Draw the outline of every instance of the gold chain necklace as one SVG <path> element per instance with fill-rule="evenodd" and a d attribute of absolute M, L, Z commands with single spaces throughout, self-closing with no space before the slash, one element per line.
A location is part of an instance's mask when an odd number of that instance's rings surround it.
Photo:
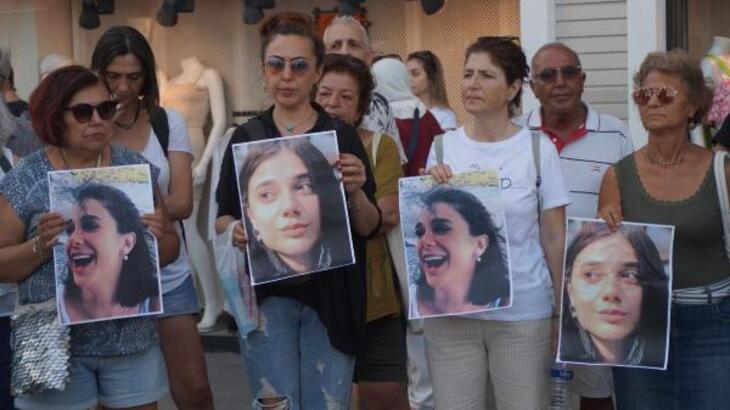
<path fill-rule="evenodd" d="M 647 147 L 646 154 L 647 159 L 651 164 L 656 165 L 663 168 L 670 168 L 679 166 L 684 160 L 688 145 L 689 144 L 685 143 L 681 151 L 674 160 L 668 162 L 660 160 L 658 156 L 650 155 L 650 149 L 651 148 Z"/>
<path fill-rule="evenodd" d="M 72 169 L 69 164 L 65 155 L 64 149 L 63 148 L 59 148 L 60 150 L 61 158 L 67 170 L 68 170 Z M 103 154 L 103 150 L 104 149 L 100 150 L 98 155 L 96 161 L 95 167 L 98 168 L 101 166 Z"/>

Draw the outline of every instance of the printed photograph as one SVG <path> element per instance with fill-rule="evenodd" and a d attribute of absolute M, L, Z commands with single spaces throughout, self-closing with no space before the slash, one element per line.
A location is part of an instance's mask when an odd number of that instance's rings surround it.
<path fill-rule="evenodd" d="M 156 238 L 143 224 L 141 219 L 144 214 L 154 212 L 153 191 L 149 165 L 124 166 L 49 172 L 50 209 L 66 218 L 66 228 L 53 248 L 56 285 L 57 306 L 61 322 L 68 325 L 157 314 L 162 313 L 160 277 Z"/>
<path fill-rule="evenodd" d="M 468 314 L 506 308 L 512 305 L 512 283 L 506 221 L 497 171 L 485 170 L 454 175 L 449 184 L 436 184 L 430 176 L 406 178 L 399 180 L 400 212 L 409 282 L 409 319 Z"/>
<path fill-rule="evenodd" d="M 336 164 L 339 151 L 335 132 L 332 131 L 237 144 L 233 147 L 244 226 L 248 237 L 247 254 L 252 285 L 274 282 L 355 263 L 355 259 L 344 189 Z"/>
<path fill-rule="evenodd" d="M 623 222 L 617 231 L 612 231 L 603 220 L 568 218 L 563 278 L 561 319 L 558 362 L 660 369 L 666 369 L 668 348 L 672 267 L 673 226 Z"/>

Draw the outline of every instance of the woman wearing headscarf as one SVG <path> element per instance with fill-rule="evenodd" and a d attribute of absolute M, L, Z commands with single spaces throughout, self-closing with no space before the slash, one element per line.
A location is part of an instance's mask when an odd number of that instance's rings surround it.
<path fill-rule="evenodd" d="M 410 87 L 410 78 L 405 64 L 396 58 L 384 58 L 376 62 L 371 68 L 377 84 L 375 91 L 385 96 L 393 111 L 403 147 L 408 158 L 408 163 L 404 165 L 404 176 L 417 176 L 420 169 L 425 168 L 427 157 L 434 137 L 444 132 L 436 119 L 419 98 L 414 95 Z"/>

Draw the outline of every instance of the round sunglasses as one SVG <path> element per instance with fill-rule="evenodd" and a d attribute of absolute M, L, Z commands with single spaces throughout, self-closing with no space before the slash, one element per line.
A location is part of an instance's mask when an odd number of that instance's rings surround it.
<path fill-rule="evenodd" d="M 663 105 L 669 104 L 678 96 L 679 92 L 673 88 L 668 86 L 664 86 L 662 87 L 638 87 L 633 90 L 632 95 L 634 102 L 638 105 L 642 106 L 648 104 L 652 96 L 656 96 L 659 103 Z"/>
<path fill-rule="evenodd" d="M 88 122 L 93 118 L 93 113 L 95 110 L 102 120 L 111 120 L 117 112 L 118 106 L 118 102 L 111 100 L 107 100 L 96 105 L 92 105 L 87 103 L 82 103 L 67 107 L 64 111 L 71 111 L 71 112 L 77 122 L 82 123 Z"/>
<path fill-rule="evenodd" d="M 282 73 L 286 66 L 287 62 L 284 58 L 278 57 L 268 57 L 264 63 L 264 70 L 267 75 L 278 75 Z M 309 70 L 310 66 L 309 61 L 303 58 L 294 58 L 288 61 L 289 67 L 292 74 L 297 76 L 305 74 Z"/>
<path fill-rule="evenodd" d="M 550 84 L 553 83 L 557 80 L 559 74 L 562 75 L 563 79 L 568 81 L 573 80 L 579 77 L 582 73 L 582 69 L 580 65 L 568 65 L 568 66 L 548 68 L 544 69 L 538 73 L 535 74 L 533 78 L 540 80 L 541 82 Z"/>

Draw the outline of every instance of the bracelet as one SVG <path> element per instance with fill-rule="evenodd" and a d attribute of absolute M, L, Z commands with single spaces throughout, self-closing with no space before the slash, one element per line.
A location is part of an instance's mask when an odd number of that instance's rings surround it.
<path fill-rule="evenodd" d="M 41 236 L 37 235 L 33 238 L 33 243 L 32 250 L 34 253 L 38 255 L 39 261 L 42 265 L 43 264 L 45 260 L 45 256 L 43 252 L 40 247 L 40 237 Z"/>

